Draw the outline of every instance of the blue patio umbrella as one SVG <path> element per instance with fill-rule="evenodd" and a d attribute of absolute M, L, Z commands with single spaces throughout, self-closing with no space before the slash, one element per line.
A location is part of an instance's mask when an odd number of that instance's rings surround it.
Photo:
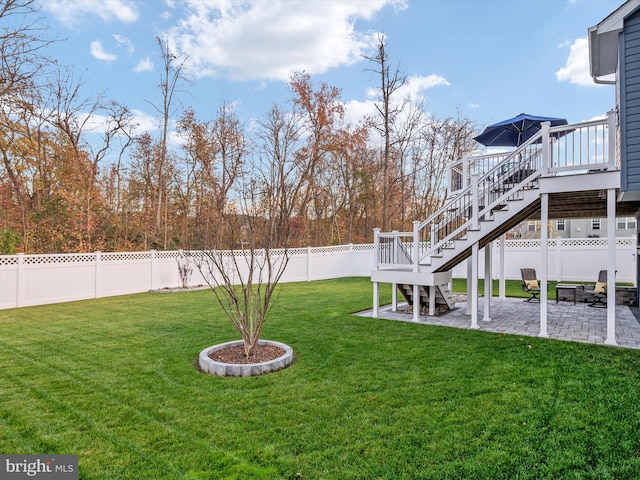
<path fill-rule="evenodd" d="M 482 133 L 473 139 L 486 146 L 507 146 L 518 147 L 540 131 L 542 122 L 551 122 L 551 126 L 566 125 L 568 120 L 559 118 L 537 116 L 521 113 L 516 117 L 496 123 L 487 127 Z"/>

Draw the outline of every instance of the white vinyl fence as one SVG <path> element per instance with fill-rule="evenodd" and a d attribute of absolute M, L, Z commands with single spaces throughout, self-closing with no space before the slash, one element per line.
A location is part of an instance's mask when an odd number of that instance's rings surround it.
<path fill-rule="evenodd" d="M 177 251 L 147 251 L 149 252 L 68 254 L 10 255 L 0 256 L 0 309 L 47 304 L 128 294 L 182 286 L 177 262 L 181 254 Z M 315 248 L 292 249 L 289 263 L 281 281 L 286 282 L 309 281 L 354 276 L 365 276 L 370 274 L 373 256 L 373 245 L 347 245 Z M 192 261 L 192 273 L 187 284 L 194 286 L 206 285 L 206 281 Z"/>
<path fill-rule="evenodd" d="M 576 282 L 596 282 L 600 270 L 607 269 L 607 250 L 608 242 L 606 238 L 575 238 L 571 239 L 548 239 L 548 279 L 553 281 Z M 521 280 L 520 268 L 533 268 L 540 272 L 542 267 L 541 248 L 541 239 L 518 239 L 505 241 L 505 279 L 516 280 Z M 636 284 L 636 261 L 637 245 L 636 236 L 616 239 L 616 282 Z M 500 277 L 500 242 L 495 240 L 492 244 L 492 277 L 495 279 Z M 454 278 L 466 278 L 467 274 L 466 262 L 454 267 L 453 274 Z M 478 274 L 484 278 L 484 250 L 480 249 Z"/>
<path fill-rule="evenodd" d="M 149 252 L 30 255 L 21 254 L 0 256 L 0 309 L 55 303 L 128 294 L 181 286 L 177 260 L 180 254 L 176 251 L 151 251 Z M 373 244 L 294 249 L 281 282 L 309 281 L 356 276 L 369 276 L 373 265 Z M 595 282 L 599 270 L 606 268 L 607 239 L 554 239 L 549 242 L 549 280 Z M 520 268 L 526 267 L 540 269 L 540 240 L 507 240 L 505 247 L 505 275 L 507 279 L 520 279 Z M 616 257 L 617 281 L 635 283 L 636 273 L 636 238 L 616 239 Z M 499 277 L 499 242 L 494 242 L 492 249 L 493 278 Z M 207 284 L 195 265 L 189 280 L 190 287 Z M 457 278 L 466 278 L 465 262 L 454 269 L 453 275 Z M 481 249 L 480 272 L 485 272 Z"/>

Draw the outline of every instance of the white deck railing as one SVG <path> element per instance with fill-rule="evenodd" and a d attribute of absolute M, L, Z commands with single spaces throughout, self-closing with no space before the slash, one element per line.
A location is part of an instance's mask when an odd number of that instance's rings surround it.
<path fill-rule="evenodd" d="M 491 214 L 492 210 L 510 200 L 521 198 L 523 190 L 534 188 L 540 177 L 573 174 L 593 170 L 611 170 L 618 169 L 615 152 L 615 112 L 609 112 L 605 119 L 550 128 L 550 122 L 543 123 L 541 131 L 513 151 L 464 158 L 448 168 L 449 197 L 441 207 L 423 222 L 414 222 L 412 232 L 383 232 L 374 228 L 374 242 L 377 261 L 376 269 L 408 269 L 418 271 L 419 265 L 455 240 L 464 237 L 468 229 L 477 229 L 481 218 Z"/>

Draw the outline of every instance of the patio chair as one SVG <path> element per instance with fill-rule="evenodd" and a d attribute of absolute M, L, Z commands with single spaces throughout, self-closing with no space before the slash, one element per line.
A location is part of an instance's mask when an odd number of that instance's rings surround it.
<path fill-rule="evenodd" d="M 522 284 L 522 290 L 532 295 L 532 296 L 524 301 L 528 302 L 535 301 L 539 301 L 538 295 L 540 294 L 540 288 L 535 269 L 529 268 L 521 268 Z"/>
<path fill-rule="evenodd" d="M 589 304 L 590 307 L 601 308 L 606 308 L 607 288 L 607 270 L 601 270 L 598 275 L 598 279 L 594 288 L 592 299 L 592 303 Z"/>

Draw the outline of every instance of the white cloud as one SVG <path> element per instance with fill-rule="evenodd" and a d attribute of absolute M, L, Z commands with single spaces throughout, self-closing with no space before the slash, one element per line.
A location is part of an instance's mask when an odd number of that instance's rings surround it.
<path fill-rule="evenodd" d="M 438 86 L 450 86 L 450 83 L 444 78 L 434 74 L 426 76 L 408 76 L 405 85 L 397 92 L 397 96 L 403 98 L 409 97 L 416 101 L 424 100 L 425 96 L 425 90 Z"/>
<path fill-rule="evenodd" d="M 366 101 L 351 100 L 345 104 L 345 123 L 356 125 L 357 124 L 367 117 L 373 117 L 377 113 L 374 100 L 364 100 Z"/>
<path fill-rule="evenodd" d="M 91 16 L 95 16 L 105 21 L 117 21 L 125 23 L 132 23 L 138 19 L 139 13 L 134 1 L 130 0 L 48 0 L 43 3 L 43 8 L 51 13 L 61 22 L 69 27 L 73 27 L 87 18 Z"/>
<path fill-rule="evenodd" d="M 589 49 L 587 37 L 580 37 L 570 44 L 570 50 L 569 55 L 565 64 L 561 69 L 556 72 L 556 78 L 560 81 L 567 81 L 577 85 L 591 87 L 597 86 L 590 75 L 589 58 Z"/>
<path fill-rule="evenodd" d="M 322 73 L 333 67 L 351 64 L 361 60 L 361 56 L 375 45 L 376 33 L 356 31 L 354 27 L 354 19 L 372 19 L 384 6 L 391 5 L 397 8 L 406 8 L 406 2 L 395 0 L 355 0 L 347 2 L 335 0 L 301 2 L 279 1 L 253 1 L 238 2 L 227 0 L 187 0 L 188 14 L 169 34 L 170 42 L 179 53 L 189 56 L 192 73 L 197 77 L 222 75 L 235 79 L 267 79 L 288 80 L 293 72 L 304 71 L 311 74 Z"/>
<path fill-rule="evenodd" d="M 154 65 L 152 61 L 149 57 L 144 57 L 146 58 L 141 59 L 134 69 L 134 72 L 138 72 L 153 71 L 154 67 Z"/>
<path fill-rule="evenodd" d="M 394 93 L 392 100 L 400 103 L 408 97 L 415 103 L 422 102 L 425 98 L 425 91 L 436 86 L 448 86 L 451 84 L 444 78 L 434 74 L 426 76 L 408 76 L 405 84 Z M 362 120 L 367 116 L 373 116 L 378 115 L 375 104 L 378 98 L 377 90 L 373 88 L 369 88 L 366 92 L 367 99 L 365 101 L 351 100 L 345 104 L 345 122 L 355 124 Z"/>
<path fill-rule="evenodd" d="M 122 35 L 117 34 L 113 34 L 113 36 L 117 43 L 119 47 L 125 47 L 127 51 L 127 53 L 130 57 L 132 55 L 134 51 L 134 47 L 132 41 L 128 38 Z"/>
<path fill-rule="evenodd" d="M 96 41 L 91 42 L 90 46 L 91 54 L 94 57 L 99 60 L 110 62 L 117 60 L 117 56 L 113 54 L 107 52 L 100 41 L 96 40 Z"/>
<path fill-rule="evenodd" d="M 159 129 L 159 123 L 158 119 L 154 116 L 146 113 L 137 109 L 133 109 L 132 112 L 134 119 L 134 121 L 138 126 L 135 133 L 150 132 Z"/>

